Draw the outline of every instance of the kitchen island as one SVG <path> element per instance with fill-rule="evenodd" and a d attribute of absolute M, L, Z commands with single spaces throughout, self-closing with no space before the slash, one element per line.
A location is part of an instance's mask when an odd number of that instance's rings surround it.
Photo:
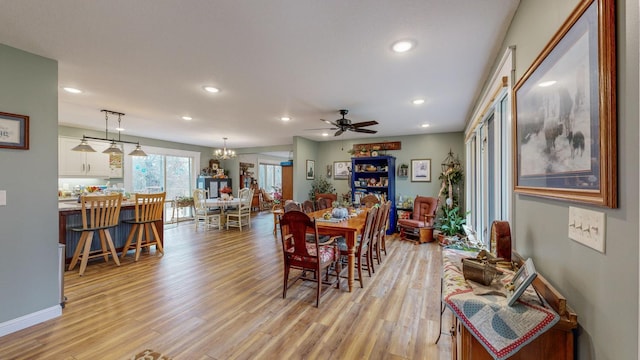
<path fill-rule="evenodd" d="M 59 243 L 66 245 L 65 253 L 66 263 L 69 263 L 71 259 L 82 233 L 70 230 L 73 228 L 82 228 L 81 204 L 76 202 L 59 202 Z M 135 218 L 135 203 L 132 201 L 123 201 L 121 206 L 120 217 L 120 221 L 118 226 L 109 230 L 117 251 L 122 251 L 128 235 L 131 229 L 132 225 L 122 221 Z M 163 227 L 163 219 L 156 221 L 156 226 L 159 231 L 160 242 L 163 243 L 163 231 L 160 231 Z M 97 250 L 101 247 L 99 241 L 93 241 L 91 250 Z M 97 239 L 96 235 L 93 239 Z"/>

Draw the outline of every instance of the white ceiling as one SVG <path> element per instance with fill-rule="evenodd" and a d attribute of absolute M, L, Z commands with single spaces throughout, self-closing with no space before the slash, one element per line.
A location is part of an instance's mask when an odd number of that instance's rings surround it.
<path fill-rule="evenodd" d="M 236 1 L 200 0 L 55 0 L 0 0 L 0 43 L 57 60 L 59 64 L 59 124 L 101 130 L 106 127 L 102 108 L 125 113 L 122 122 L 126 134 L 213 147 L 222 146 L 222 137 L 228 137 L 228 147 L 235 148 L 291 144 L 295 135 L 318 141 L 335 139 L 331 130 L 329 137 L 321 137 L 321 130 L 306 130 L 327 127 L 320 119 L 337 120 L 341 108 L 349 109 L 348 118 L 354 122 L 376 120 L 377 137 L 461 131 L 494 59 L 520 0 L 240 0 Z M 418 46 L 408 53 L 396 54 L 390 50 L 392 42 L 406 38 L 415 40 Z M 61 90 L 65 85 L 83 89 L 83 94 L 73 95 Z M 214 85 L 222 90 L 217 95 L 203 92 L 203 85 Z M 347 132 L 340 138 L 357 139 L 372 136 Z M 424 98 L 426 103 L 418 107 L 410 102 L 416 98 Z M 285 123 L 278 119 L 285 114 L 293 118 Z M 181 120 L 182 115 L 194 117 L 191 121 Z M 110 118 L 110 125 L 116 126 L 116 118 Z"/>

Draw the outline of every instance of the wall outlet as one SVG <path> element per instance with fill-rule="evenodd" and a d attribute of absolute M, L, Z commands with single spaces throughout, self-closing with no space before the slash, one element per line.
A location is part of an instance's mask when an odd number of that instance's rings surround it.
<path fill-rule="evenodd" d="M 568 236 L 572 240 L 576 241 L 603 253 L 605 252 L 605 214 L 602 212 L 588 210 L 575 207 L 569 207 L 569 213 Z"/>

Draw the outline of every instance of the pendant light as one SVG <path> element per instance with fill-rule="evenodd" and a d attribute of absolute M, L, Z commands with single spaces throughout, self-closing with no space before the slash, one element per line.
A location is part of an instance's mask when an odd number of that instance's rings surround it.
<path fill-rule="evenodd" d="M 126 114 L 104 109 L 100 111 L 105 113 L 105 138 L 92 137 L 83 135 L 82 139 L 80 144 L 72 149 L 73 151 L 92 152 L 97 152 L 88 144 L 87 139 L 109 142 L 110 146 L 102 153 L 109 154 L 123 154 L 122 149 L 116 144 L 121 143 L 135 144 L 136 148 L 128 155 L 133 156 L 148 156 L 142 149 L 139 142 L 132 142 L 120 139 L 121 125 L 121 117 Z M 109 139 L 108 125 L 109 119 L 109 114 L 118 116 L 118 139 L 113 138 Z"/>

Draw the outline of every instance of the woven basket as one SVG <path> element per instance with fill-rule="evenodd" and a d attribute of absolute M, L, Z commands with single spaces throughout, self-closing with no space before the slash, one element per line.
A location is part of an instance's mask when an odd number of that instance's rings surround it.
<path fill-rule="evenodd" d="M 493 265 L 485 261 L 480 261 L 475 258 L 466 258 L 462 259 L 463 271 L 463 275 L 465 280 L 470 280 L 482 284 L 486 286 L 490 285 L 496 275 L 502 273 Z"/>

